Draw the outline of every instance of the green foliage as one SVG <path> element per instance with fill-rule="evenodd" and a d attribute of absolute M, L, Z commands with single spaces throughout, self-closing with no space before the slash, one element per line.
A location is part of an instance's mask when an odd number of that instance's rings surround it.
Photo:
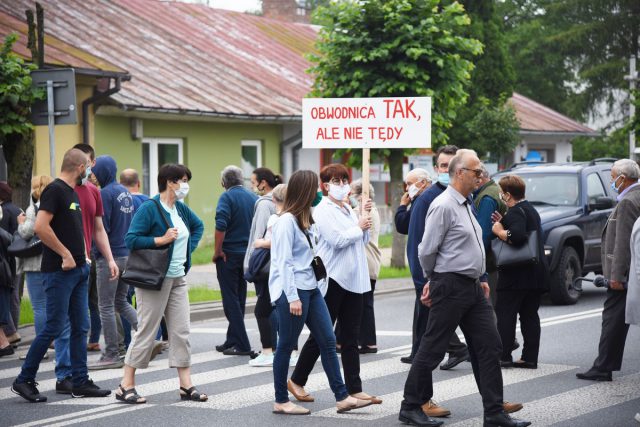
<path fill-rule="evenodd" d="M 466 30 L 466 35 L 482 42 L 484 46 L 483 54 L 476 61 L 469 90 L 470 95 L 467 104 L 461 108 L 453 126 L 449 131 L 450 141 L 457 146 L 472 148 L 481 153 L 487 151 L 486 146 L 497 147 L 512 147 L 512 123 L 509 119 L 508 108 L 504 108 L 504 101 L 511 96 L 514 87 L 515 75 L 507 50 L 507 46 L 503 34 L 502 24 L 497 15 L 494 0 L 464 0 L 463 3 L 471 19 L 471 24 Z M 478 128 L 471 132 L 469 128 L 472 123 L 481 125 L 481 115 L 486 118 L 489 114 L 493 128 L 492 132 Z M 500 123 L 505 125 L 504 129 L 499 128 Z M 504 141 L 497 139 L 506 137 Z M 491 148 L 492 153 L 496 152 Z"/>
<path fill-rule="evenodd" d="M 579 137 L 572 141 L 573 149 L 573 161 L 588 161 L 597 158 L 609 157 L 618 158 L 628 158 L 629 153 L 628 134 L 625 129 L 618 129 L 610 134 L 601 136 L 596 138 Z"/>
<path fill-rule="evenodd" d="M 311 97 L 338 97 L 431 96 L 433 101 L 432 124 L 432 141 L 436 144 L 444 144 L 447 139 L 445 131 L 450 127 L 458 109 L 467 99 L 466 87 L 473 67 L 471 58 L 481 52 L 481 44 L 476 40 L 462 36 L 463 29 L 471 22 L 459 3 L 443 5 L 440 0 L 370 0 L 359 2 L 338 2 L 317 9 L 316 16 L 328 25 L 321 29 L 317 46 L 320 55 L 309 55 L 310 60 L 316 64 L 309 71 L 316 77 Z"/>
<path fill-rule="evenodd" d="M 470 140 L 474 141 L 473 147 L 478 153 L 482 155 L 487 152 L 491 153 L 491 160 L 502 163 L 503 157 L 514 149 L 520 141 L 519 130 L 519 124 L 513 107 L 500 98 L 497 103 L 492 103 L 488 100 L 484 99 L 480 99 L 476 104 L 476 114 L 472 117 L 470 121 L 461 125 L 468 135 Z"/>

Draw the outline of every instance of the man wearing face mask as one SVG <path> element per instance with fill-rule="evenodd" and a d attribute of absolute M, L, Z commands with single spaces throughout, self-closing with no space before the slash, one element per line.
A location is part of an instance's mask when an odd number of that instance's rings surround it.
<path fill-rule="evenodd" d="M 132 220 L 134 211 L 132 196 L 127 189 L 116 181 L 117 166 L 115 160 L 110 156 L 98 156 L 92 170 L 101 188 L 101 196 L 104 208 L 103 225 L 108 237 L 111 251 L 119 270 L 124 270 L 129 254 L 124 239 Z M 89 365 L 89 369 L 104 369 L 121 368 L 124 364 L 118 355 L 119 337 L 117 327 L 116 312 L 127 320 L 133 329 L 137 330 L 137 317 L 136 312 L 126 299 L 129 286 L 118 278 L 111 281 L 108 262 L 101 254 L 97 253 L 96 258 L 97 285 L 100 315 L 105 341 L 105 347 L 102 357 L 97 361 Z"/>
<path fill-rule="evenodd" d="M 407 247 L 407 255 L 410 269 L 414 283 L 416 294 L 413 331 L 413 343 L 410 356 L 401 358 L 402 363 L 411 363 L 419 347 L 421 339 L 425 331 L 429 313 L 429 309 L 420 302 L 423 287 L 426 282 L 418 257 L 418 246 L 425 235 L 438 230 L 425 230 L 425 221 L 429 208 L 433 201 L 445 191 L 449 183 L 449 162 L 459 149 L 451 144 L 438 149 L 435 158 L 435 169 L 438 174 L 438 181 L 413 201 L 412 212 L 410 220 Z M 451 338 L 448 350 L 449 360 L 442 365 L 441 369 L 451 369 L 460 363 L 469 359 L 469 355 L 466 345 L 460 342 L 455 332 Z M 431 407 L 425 409 L 430 416 L 447 416 L 450 411 L 437 407 L 434 402 Z"/>
<path fill-rule="evenodd" d="M 612 371 L 619 371 L 621 367 L 627 333 L 629 325 L 625 323 L 625 313 L 627 294 L 627 283 L 629 279 L 631 258 L 630 239 L 635 221 L 640 217 L 640 186 L 638 182 L 640 175 L 640 169 L 636 163 L 629 159 L 622 159 L 615 162 L 611 169 L 611 186 L 615 192 L 619 193 L 617 197 L 618 203 L 608 219 L 602 235 L 601 258 L 604 277 L 610 282 L 602 314 L 602 326 L 597 357 L 590 370 L 575 375 L 580 379 L 598 381 L 612 381 Z"/>
<path fill-rule="evenodd" d="M 394 218 L 396 229 L 400 234 L 408 234 L 409 225 L 411 213 L 411 205 L 415 199 L 431 186 L 432 181 L 427 170 L 420 168 L 415 168 L 408 173 L 405 179 L 405 183 L 407 191 L 402 197 L 398 208 Z"/>
<path fill-rule="evenodd" d="M 34 402 L 43 402 L 48 399 L 39 393 L 35 381 L 40 362 L 45 354 L 51 341 L 60 339 L 66 324 L 70 322 L 70 341 L 68 345 L 71 364 L 71 394 L 75 397 L 104 397 L 110 394 L 110 390 L 102 390 L 89 379 L 87 368 L 86 334 L 88 330 L 88 296 L 87 283 L 89 268 L 83 234 L 81 207 L 74 189 L 85 177 L 89 159 L 81 150 L 71 149 L 65 153 L 59 178 L 44 189 L 40 201 L 40 208 L 36 217 L 35 232 L 43 242 L 43 254 L 41 269 L 44 277 L 46 293 L 46 323 L 44 329 L 39 331 L 28 352 L 20 373 L 12 385 L 11 390 L 25 399 Z M 98 248 L 103 255 L 109 255 L 111 278 L 116 278 L 119 272 L 111 256 L 108 240 L 94 236 Z"/>

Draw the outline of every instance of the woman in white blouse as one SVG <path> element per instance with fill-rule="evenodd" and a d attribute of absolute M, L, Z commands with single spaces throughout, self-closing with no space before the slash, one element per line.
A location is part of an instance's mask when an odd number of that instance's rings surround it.
<path fill-rule="evenodd" d="M 289 180 L 283 210 L 279 220 L 273 225 L 271 243 L 271 259 L 269 281 L 269 290 L 278 318 L 278 341 L 273 364 L 275 396 L 274 413 L 290 415 L 309 415 L 310 411 L 289 401 L 287 389 L 287 379 L 289 363 L 292 350 L 305 324 L 316 338 L 322 358 L 322 364 L 337 402 L 337 411 L 340 413 L 367 406 L 372 402 L 349 396 L 341 375 L 336 350 L 335 338 L 326 304 L 318 287 L 318 282 L 311 264 L 314 258 L 315 244 L 317 237 L 311 212 L 311 207 L 316 205 L 322 197 L 322 193 L 317 192 L 318 178 L 314 172 L 302 170 L 294 173 Z"/>
<path fill-rule="evenodd" d="M 383 400 L 363 392 L 360 371 L 358 340 L 363 311 L 363 294 L 371 290 L 365 247 L 369 240 L 369 230 L 371 226 L 371 217 L 367 214 L 358 218 L 347 200 L 350 192 L 348 169 L 342 164 L 329 164 L 321 170 L 320 177 L 323 189 L 329 194 L 314 210 L 313 218 L 317 226 L 319 235 L 318 254 L 325 263 L 329 280 L 325 299 L 333 325 L 338 320 L 341 326 L 341 356 L 347 390 L 352 397 L 369 401 L 374 404 L 380 404 Z M 298 362 L 289 382 L 289 389 L 299 401 L 313 401 L 313 397 L 304 391 L 304 387 L 320 353 L 313 331 L 300 352 Z M 362 206 L 366 213 L 371 210 L 371 201 L 365 201 Z"/>

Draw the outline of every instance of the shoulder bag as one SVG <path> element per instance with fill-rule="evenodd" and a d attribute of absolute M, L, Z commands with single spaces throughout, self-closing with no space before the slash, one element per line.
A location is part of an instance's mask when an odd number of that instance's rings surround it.
<path fill-rule="evenodd" d="M 121 275 L 121 279 L 129 285 L 143 289 L 154 290 L 160 290 L 168 269 L 170 261 L 169 254 L 172 243 L 158 248 L 148 249 L 139 249 L 131 251 L 124 270 Z M 168 230 L 170 226 L 158 201 L 152 198 L 162 219 Z"/>
<path fill-rule="evenodd" d="M 325 266 L 322 260 L 319 256 L 315 255 L 315 250 L 312 244 L 308 233 L 304 232 L 305 235 L 309 244 L 310 248 L 314 255 L 311 265 L 312 268 L 317 281 L 320 281 L 327 278 L 327 274 Z"/>
<path fill-rule="evenodd" d="M 536 264 L 539 262 L 538 249 L 538 240 L 539 238 L 537 229 L 528 233 L 526 242 L 524 244 L 517 246 L 510 244 L 498 238 L 493 239 L 491 243 L 491 249 L 495 256 L 495 262 L 498 269 L 515 266 Z M 526 220 L 526 212 L 525 217 Z"/>
<path fill-rule="evenodd" d="M 20 258 L 27 258 L 41 255 L 43 250 L 42 246 L 42 242 L 37 235 L 34 234 L 30 239 L 23 239 L 17 230 L 13 235 L 12 241 L 7 250 L 9 255 Z M 38 209 L 34 205 L 35 212 L 37 213 Z"/>
<path fill-rule="evenodd" d="M 270 249 L 264 248 L 254 248 L 249 258 L 247 271 L 243 274 L 246 281 L 254 283 L 259 281 L 262 282 L 268 281 L 270 268 Z M 262 236 L 263 240 L 266 235 L 267 230 Z"/>

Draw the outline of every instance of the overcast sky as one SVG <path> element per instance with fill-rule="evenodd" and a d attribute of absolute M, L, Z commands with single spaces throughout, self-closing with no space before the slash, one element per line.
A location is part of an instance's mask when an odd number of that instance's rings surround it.
<path fill-rule="evenodd" d="M 215 8 L 225 9 L 243 12 L 248 11 L 255 11 L 260 9 L 260 0 L 180 0 L 182 1 L 194 3 L 203 3 Z"/>

